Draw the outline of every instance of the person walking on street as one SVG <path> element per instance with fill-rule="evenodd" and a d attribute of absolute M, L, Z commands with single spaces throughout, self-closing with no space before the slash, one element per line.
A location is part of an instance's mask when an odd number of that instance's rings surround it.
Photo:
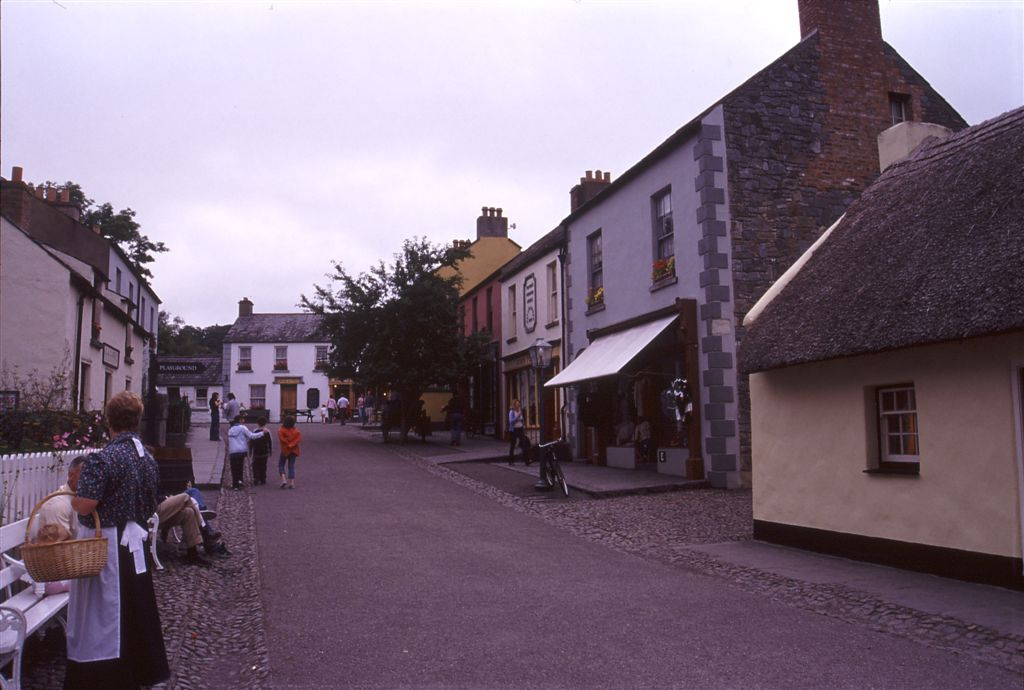
<path fill-rule="evenodd" d="M 337 401 L 332 397 L 330 395 L 327 399 L 327 403 L 328 423 L 333 423 L 336 414 L 337 408 Z"/>
<path fill-rule="evenodd" d="M 210 433 L 210 441 L 220 441 L 220 436 L 219 428 L 220 420 L 220 416 L 221 400 L 218 392 L 214 392 L 209 400 L 209 406 L 211 418 Z"/>
<path fill-rule="evenodd" d="M 350 402 L 348 398 L 342 393 L 337 402 L 338 411 L 337 411 L 342 425 L 345 425 L 349 410 Z"/>
<path fill-rule="evenodd" d="M 450 445 L 457 446 L 461 446 L 461 437 L 463 428 L 464 412 L 462 400 L 456 392 L 449 401 L 442 411 L 447 412 L 451 432 Z"/>
<path fill-rule="evenodd" d="M 280 444 L 280 452 L 278 469 L 281 479 L 281 489 L 295 489 L 295 463 L 300 453 L 301 433 L 295 426 L 295 418 L 289 415 L 284 418 L 281 426 L 278 430 L 278 436 Z"/>
<path fill-rule="evenodd" d="M 232 488 L 239 491 L 244 487 L 243 476 L 244 462 L 249 450 L 249 441 L 259 438 L 268 433 L 266 430 L 254 432 L 241 423 L 241 417 L 236 415 L 231 421 L 231 426 L 228 432 L 228 451 L 231 468 L 232 480 Z"/>
<path fill-rule="evenodd" d="M 364 427 L 366 422 L 365 417 L 365 405 L 366 403 L 364 394 L 360 394 L 357 400 L 356 407 L 358 418 L 358 420 Z"/>
<path fill-rule="evenodd" d="M 525 423 L 519 399 L 513 399 L 512 404 L 508 416 L 509 429 L 511 439 L 508 458 L 508 465 L 514 465 L 514 452 L 517 444 L 520 446 L 525 464 L 529 465 L 531 461 L 529 455 L 530 443 L 525 434 Z"/>
<path fill-rule="evenodd" d="M 267 420 L 266 416 L 261 416 L 258 420 L 258 431 L 264 432 L 263 436 L 257 439 L 251 440 L 249 444 L 252 454 L 253 485 L 266 485 L 266 479 L 267 463 L 272 450 L 272 438 L 266 428 Z"/>

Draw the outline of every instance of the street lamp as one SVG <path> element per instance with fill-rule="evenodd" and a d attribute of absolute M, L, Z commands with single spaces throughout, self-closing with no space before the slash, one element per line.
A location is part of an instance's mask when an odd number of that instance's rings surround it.
<path fill-rule="evenodd" d="M 542 444 L 544 440 L 544 394 L 542 374 L 551 364 L 553 346 L 542 337 L 538 337 L 534 344 L 528 349 L 532 366 L 536 372 L 536 378 L 538 386 L 538 429 L 538 444 Z M 546 463 L 543 453 L 538 454 L 540 476 L 534 488 L 539 489 L 551 489 L 545 477 Z"/>

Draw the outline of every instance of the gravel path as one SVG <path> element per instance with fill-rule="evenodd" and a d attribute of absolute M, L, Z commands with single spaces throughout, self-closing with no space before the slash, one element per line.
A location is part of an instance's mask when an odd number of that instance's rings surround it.
<path fill-rule="evenodd" d="M 1024 638 L 969 624 L 947 616 L 937 616 L 894 605 L 869 594 L 839 585 L 808 583 L 753 568 L 722 562 L 689 546 L 751 539 L 751 492 L 743 491 L 700 490 L 595 500 L 560 501 L 528 496 L 516 496 L 443 465 L 434 465 L 417 456 L 416 449 L 395 445 L 390 447 L 426 471 L 487 496 L 513 510 L 527 513 L 580 537 L 618 550 L 726 581 L 746 591 L 760 593 L 782 603 L 974 658 L 1017 673 L 1024 673 Z M 249 492 L 225 491 L 219 496 L 217 527 L 224 533 L 233 555 L 208 569 L 181 565 L 171 550 L 162 546 L 161 557 L 167 569 L 154 578 L 171 668 L 173 677 L 160 688 L 268 688 L 268 658 L 261 601 L 252 594 L 261 591 L 252 499 Z M 55 629 L 42 640 L 32 640 L 26 649 L 24 688 L 60 688 L 64 670 L 63 635 Z"/>

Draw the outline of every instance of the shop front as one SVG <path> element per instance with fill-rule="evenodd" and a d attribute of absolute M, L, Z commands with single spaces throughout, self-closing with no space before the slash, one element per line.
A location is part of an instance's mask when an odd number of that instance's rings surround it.
<path fill-rule="evenodd" d="M 593 464 L 624 468 L 643 468 L 695 479 L 704 478 L 701 447 L 697 349 L 695 326 L 695 310 L 692 302 L 681 301 L 677 307 L 588 333 L 590 344 L 560 373 L 544 384 L 550 390 L 572 386 L 575 394 L 575 427 L 576 455 Z"/>
<path fill-rule="evenodd" d="M 505 384 L 505 415 L 511 407 L 513 400 L 519 400 L 522 407 L 527 436 L 532 443 L 538 443 L 542 437 L 547 442 L 562 435 L 562 424 L 558 421 L 564 398 L 559 389 L 545 387 L 546 382 L 559 371 L 561 356 L 560 343 L 552 346 L 551 365 L 544 368 L 537 368 L 531 358 L 529 351 L 522 351 L 502 361 Z M 501 425 L 507 439 L 508 423 L 506 416 Z"/>

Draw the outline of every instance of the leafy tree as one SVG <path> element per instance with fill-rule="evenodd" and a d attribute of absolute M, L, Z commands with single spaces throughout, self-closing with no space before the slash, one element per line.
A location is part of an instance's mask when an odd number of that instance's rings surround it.
<path fill-rule="evenodd" d="M 221 354 L 223 341 L 231 325 L 213 325 L 202 328 L 186 324 L 180 316 L 172 316 L 167 312 L 161 310 L 159 314 L 158 327 L 159 350 L 161 354 L 183 356 L 205 354 Z"/>
<path fill-rule="evenodd" d="M 324 329 L 332 345 L 330 367 L 332 375 L 348 377 L 369 388 L 389 392 L 399 401 L 401 438 L 405 441 L 419 411 L 419 399 L 429 386 L 459 380 L 482 359 L 484 337 L 465 338 L 457 329 L 460 276 L 443 277 L 437 274 L 441 267 L 450 267 L 470 255 L 466 249 L 431 245 L 424 237 L 404 241 L 402 250 L 390 265 L 380 262 L 368 271 L 353 277 L 337 261 L 330 277 L 338 289 L 315 285 L 313 297 L 301 296 L 301 306 L 324 316 Z"/>
<path fill-rule="evenodd" d="M 97 206 L 95 201 L 85 196 L 81 186 L 71 180 L 62 185 L 47 181 L 43 186 L 64 187 L 69 191 L 71 201 L 80 206 L 82 212 L 81 222 L 88 226 L 99 225 L 103 236 L 108 238 L 120 247 L 124 252 L 133 268 L 143 277 L 152 278 L 152 273 L 146 265 L 155 260 L 154 254 L 165 252 L 169 249 L 163 242 L 155 242 L 139 231 L 140 225 L 135 219 L 136 212 L 129 207 L 116 212 L 108 201 Z"/>

